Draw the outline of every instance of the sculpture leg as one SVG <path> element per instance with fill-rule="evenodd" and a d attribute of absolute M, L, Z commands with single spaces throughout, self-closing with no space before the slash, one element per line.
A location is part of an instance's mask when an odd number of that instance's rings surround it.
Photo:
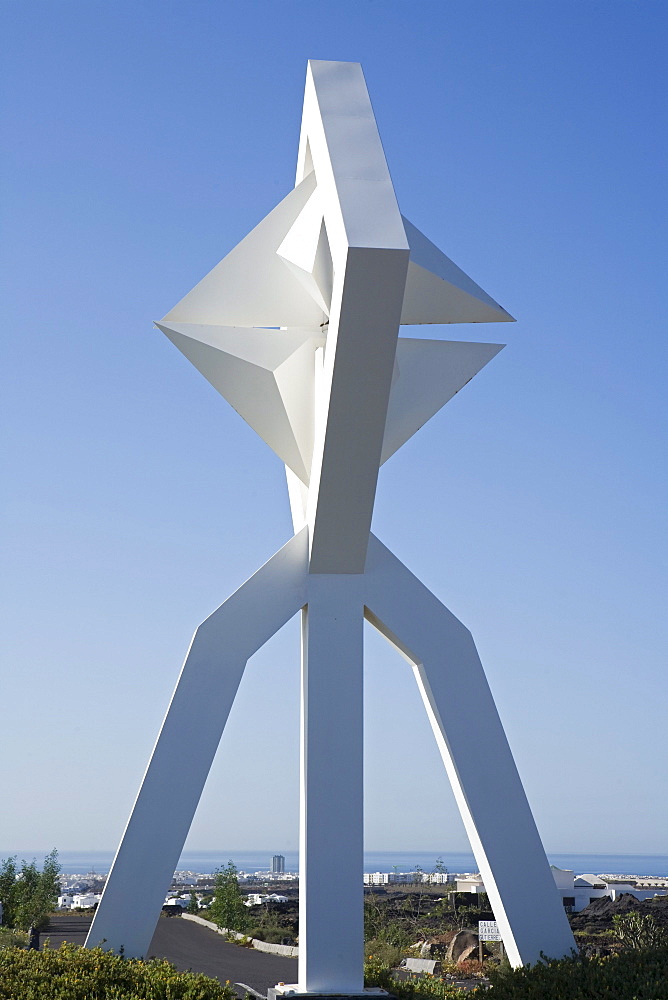
<path fill-rule="evenodd" d="M 538 962 L 542 953 L 552 957 L 566 956 L 576 945 L 470 632 L 372 535 L 366 572 L 366 617 L 413 666 L 417 682 L 511 963 L 515 966 Z"/>
<path fill-rule="evenodd" d="M 197 629 L 109 876 L 85 946 L 103 945 L 105 949 L 118 951 L 122 946 L 127 957 L 146 955 L 166 895 L 248 658 L 305 604 L 308 549 L 307 531 L 301 531 L 277 553 Z"/>
<path fill-rule="evenodd" d="M 362 575 L 310 575 L 308 608 L 303 611 L 300 857 L 300 907 L 299 992 L 359 994 L 363 988 L 363 673 L 363 618 Z"/>

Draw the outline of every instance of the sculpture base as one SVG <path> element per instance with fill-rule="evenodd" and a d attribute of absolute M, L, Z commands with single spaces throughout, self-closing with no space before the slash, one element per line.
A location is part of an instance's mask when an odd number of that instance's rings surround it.
<path fill-rule="evenodd" d="M 365 988 L 362 992 L 346 993 L 335 991 L 330 992 L 322 991 L 305 992 L 296 984 L 278 984 L 277 986 L 268 990 L 267 1000 L 281 1000 L 288 997 L 292 1000 L 311 1000 L 318 997 L 326 997 L 330 1000 L 334 998 L 341 998 L 341 1000 L 382 1000 L 394 996 L 381 988 Z"/>

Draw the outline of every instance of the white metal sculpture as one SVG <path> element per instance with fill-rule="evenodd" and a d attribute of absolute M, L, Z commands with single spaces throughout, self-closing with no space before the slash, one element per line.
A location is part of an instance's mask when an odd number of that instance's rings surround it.
<path fill-rule="evenodd" d="M 295 189 L 157 325 L 285 462 L 295 529 L 294 537 L 197 629 L 86 942 L 146 955 L 167 887 L 178 860 L 248 658 L 301 609 L 303 618 L 302 651 L 299 983 L 288 989 L 311 993 L 361 993 L 363 986 L 362 630 L 365 617 L 411 664 L 511 961 L 520 964 L 569 953 L 573 939 L 470 632 L 369 532 L 379 467 L 499 351 L 502 345 L 398 338 L 399 324 L 504 322 L 513 319 L 400 214 L 360 65 L 354 63 L 309 62 Z M 478 726 L 463 721 L 458 705 L 476 702 Z M 199 721 L 184 744 L 182 726 L 195 716 Z"/>

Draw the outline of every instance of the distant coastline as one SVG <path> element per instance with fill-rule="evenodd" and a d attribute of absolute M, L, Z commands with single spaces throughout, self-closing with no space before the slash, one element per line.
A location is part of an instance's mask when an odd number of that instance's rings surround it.
<path fill-rule="evenodd" d="M 557 867 L 575 870 L 576 874 L 595 873 L 668 876 L 668 855 L 646 854 L 589 854 L 548 852 L 548 861 Z M 240 870 L 252 873 L 270 869 L 272 854 L 284 854 L 286 871 L 298 871 L 298 851 L 282 850 L 278 845 L 265 851 L 234 849 L 211 851 L 187 850 L 182 855 L 176 870 L 210 873 L 231 859 Z M 432 871 L 440 859 L 449 872 L 473 872 L 478 870 L 471 852 L 455 852 L 409 851 L 366 851 L 364 858 L 364 871 L 411 871 L 418 867 L 427 872 Z M 59 852 L 63 872 L 67 874 L 82 874 L 93 870 L 100 874 L 108 872 L 114 856 L 114 851 L 73 851 L 63 850 Z M 21 859 L 41 861 L 50 848 L 43 850 L 0 850 L 0 858 L 16 855 Z"/>

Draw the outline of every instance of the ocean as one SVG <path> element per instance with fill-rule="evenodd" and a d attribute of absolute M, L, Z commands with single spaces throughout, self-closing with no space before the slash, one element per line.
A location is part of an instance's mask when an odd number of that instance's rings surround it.
<path fill-rule="evenodd" d="M 548 861 L 557 867 L 575 870 L 576 874 L 589 873 L 668 876 L 668 855 L 632 854 L 588 854 L 548 852 Z M 467 852 L 453 852 L 444 850 L 439 853 L 434 851 L 365 851 L 364 872 L 389 871 L 409 872 L 418 867 L 426 872 L 432 871 L 440 860 L 449 872 L 476 872 L 477 868 L 472 854 Z M 206 874 L 232 860 L 239 870 L 249 873 L 270 870 L 272 854 L 284 854 L 286 872 L 298 871 L 298 855 L 296 851 L 281 850 L 279 846 L 276 850 L 257 851 L 235 849 L 208 851 L 187 850 L 182 855 L 176 870 L 185 870 Z M 64 851 L 58 852 L 63 872 L 67 874 L 83 874 L 94 871 L 100 874 L 107 874 L 114 856 L 112 851 Z M 17 855 L 19 860 L 35 858 L 39 867 L 47 850 L 16 850 L 0 851 L 0 858 Z"/>

